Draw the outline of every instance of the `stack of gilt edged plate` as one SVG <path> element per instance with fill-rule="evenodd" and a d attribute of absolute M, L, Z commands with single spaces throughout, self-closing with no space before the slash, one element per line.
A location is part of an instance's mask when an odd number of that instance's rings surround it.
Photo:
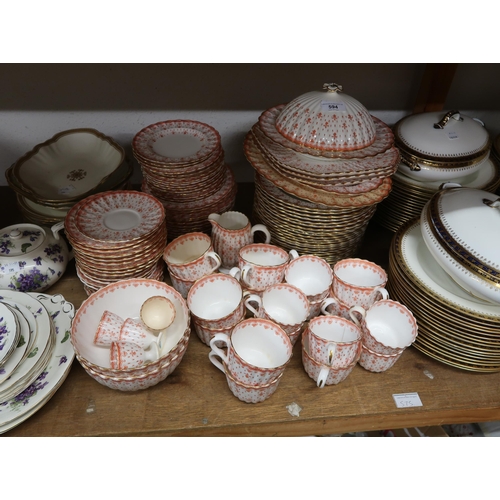
<path fill-rule="evenodd" d="M 212 127 L 204 123 L 191 120 L 169 120 L 147 126 L 136 134 L 132 144 L 134 156 L 140 164 L 144 179 L 141 191 L 151 194 L 161 201 L 165 208 L 169 240 L 188 232 L 204 232 L 209 234 L 211 229 L 208 217 L 211 213 L 221 213 L 231 209 L 234 205 L 237 187 L 232 171 L 226 163 L 219 133 Z"/>
<path fill-rule="evenodd" d="M 419 216 L 424 206 L 444 182 L 458 182 L 461 186 L 495 192 L 500 187 L 500 167 L 497 158 L 492 154 L 491 141 L 488 133 L 482 122 L 464 115 L 457 111 L 423 113 L 406 116 L 394 126 L 395 142 L 401 154 L 401 161 L 393 178 L 393 188 L 391 194 L 379 205 L 374 219 L 381 225 L 395 232 L 406 221 Z"/>
<path fill-rule="evenodd" d="M 419 335 L 413 346 L 433 358 L 460 369 L 481 372 L 500 372 L 500 256 L 499 252 L 500 218 L 500 202 L 495 195 L 485 191 L 457 187 L 445 189 L 435 194 L 427 204 L 420 217 L 406 222 L 398 229 L 391 243 L 389 267 L 389 279 L 387 287 L 392 298 L 401 302 L 411 309 L 419 324 Z"/>
<path fill-rule="evenodd" d="M 82 128 L 62 131 L 43 143 L 39 144 L 16 161 L 5 173 L 9 185 L 16 193 L 18 207 L 26 220 L 39 225 L 51 225 L 63 221 L 69 209 L 80 200 L 95 193 L 117 189 L 124 189 L 133 171 L 133 165 L 126 159 L 124 149 L 111 138 L 94 129 Z"/>
<path fill-rule="evenodd" d="M 73 249 L 77 274 L 88 295 L 109 284 L 128 278 L 163 279 L 164 267 L 162 257 L 167 239 L 167 230 L 165 222 L 165 210 L 160 201 L 147 193 L 132 191 L 112 191 L 93 195 L 76 204 L 68 213 L 64 223 L 65 233 Z"/>
<path fill-rule="evenodd" d="M 2 289 L 0 293 L 0 433 L 4 433 L 23 422 L 47 403 L 64 381 L 69 372 L 75 354 L 70 341 L 71 322 L 74 316 L 74 307 L 61 296 L 30 292 L 24 292 Z"/>
<path fill-rule="evenodd" d="M 313 91 L 300 96 L 286 105 L 279 105 L 264 111 L 245 138 L 244 148 L 246 157 L 256 171 L 255 178 L 256 193 L 254 198 L 253 215 L 255 220 L 266 225 L 272 235 L 272 242 L 286 249 L 296 249 L 299 253 L 314 254 L 322 257 L 330 263 L 355 254 L 378 203 L 388 196 L 392 185 L 391 178 L 399 162 L 399 153 L 393 144 L 394 137 L 389 127 L 369 113 L 361 103 L 342 92 L 342 86 L 335 84 L 325 84 L 322 91 Z"/>

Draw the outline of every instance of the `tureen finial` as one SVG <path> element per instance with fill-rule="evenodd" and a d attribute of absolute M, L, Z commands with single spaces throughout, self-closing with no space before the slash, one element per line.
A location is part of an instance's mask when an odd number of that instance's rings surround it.
<path fill-rule="evenodd" d="M 342 85 L 341 85 L 334 83 L 324 83 L 323 85 L 323 89 L 328 91 L 331 92 L 342 92 L 343 88 Z"/>

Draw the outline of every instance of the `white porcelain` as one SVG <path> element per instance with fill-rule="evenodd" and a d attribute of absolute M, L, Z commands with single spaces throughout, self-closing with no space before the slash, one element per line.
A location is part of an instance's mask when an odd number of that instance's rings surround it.
<path fill-rule="evenodd" d="M 25 292 L 42 292 L 58 281 L 66 270 L 68 260 L 73 257 L 64 239 L 60 235 L 60 231 L 64 228 L 63 223 L 54 224 L 49 232 L 42 227 L 33 224 L 21 223 L 3 228 L 0 232 L 0 287 Z"/>
<path fill-rule="evenodd" d="M 389 355 L 396 354 L 410 346 L 416 339 L 418 331 L 417 323 L 411 311 L 405 306 L 397 301 L 389 300 L 381 300 L 376 302 L 366 311 L 358 306 L 353 307 L 353 312 L 359 312 L 362 318 L 361 325 L 363 333 L 363 345 L 372 351 L 379 354 Z"/>
<path fill-rule="evenodd" d="M 262 402 L 269 398 L 276 390 L 281 379 L 282 375 L 277 378 L 268 384 L 257 386 L 246 385 L 235 379 L 228 370 L 226 366 L 225 373 L 228 386 L 233 395 L 243 402 L 250 403 L 257 403 Z"/>
<path fill-rule="evenodd" d="M 184 299 L 187 299 L 188 292 L 196 280 L 185 280 L 175 275 L 173 271 L 169 271 L 170 280 L 174 289 L 178 291 Z"/>
<path fill-rule="evenodd" d="M 238 267 L 230 269 L 230 274 L 237 279 L 247 288 L 258 291 L 262 291 L 269 286 L 282 282 L 284 278 L 286 268 L 291 258 L 298 255 L 293 249 L 289 252 L 275 245 L 267 244 L 257 244 L 255 243 L 246 245 L 239 250 L 239 258 Z"/>
<path fill-rule="evenodd" d="M 498 252 L 500 241 L 500 199 L 495 195 L 486 191 L 471 188 L 451 187 L 437 192 L 425 205 L 420 219 L 423 238 L 431 254 L 445 271 L 462 287 L 476 297 L 500 305 L 500 258 Z"/>
<path fill-rule="evenodd" d="M 282 283 L 269 286 L 262 292 L 262 296 L 251 294 L 247 295 L 245 299 L 245 306 L 255 317 L 268 319 L 279 325 L 288 334 L 295 332 L 308 318 L 310 306 L 307 297 L 301 290 L 294 286 L 286 283 Z M 256 303 L 257 309 L 251 304 Z"/>
<path fill-rule="evenodd" d="M 363 259 L 353 258 L 339 260 L 333 267 L 333 293 L 342 302 L 349 307 L 357 305 L 361 306 L 367 309 L 377 300 L 381 298 L 388 298 L 388 294 L 384 287 L 386 285 L 388 277 L 384 269 L 372 262 Z"/>
<path fill-rule="evenodd" d="M 333 280 L 333 275 L 332 268 L 325 259 L 314 255 L 302 255 L 292 259 L 285 272 L 285 281 L 295 286 L 304 292 L 310 301 L 316 302 L 325 298 L 328 293 Z"/>
<path fill-rule="evenodd" d="M 0 303 L 0 369 L 8 360 L 15 350 L 20 338 L 20 326 L 16 316 L 10 306 Z"/>
<path fill-rule="evenodd" d="M 174 305 L 168 298 L 161 296 L 154 296 L 148 298 L 142 305 L 140 311 L 140 317 L 145 326 L 150 330 L 157 333 L 169 327 L 175 319 L 176 310 Z"/>
<path fill-rule="evenodd" d="M 187 298 L 187 304 L 192 315 L 200 325 L 208 328 L 215 329 L 227 328 L 233 326 L 241 320 L 244 316 L 245 309 L 243 299 L 243 291 L 239 282 L 233 277 L 223 274 L 212 274 L 203 277 L 196 281 L 189 291 Z"/>
<path fill-rule="evenodd" d="M 120 339 L 120 333 L 124 320 L 122 317 L 110 311 L 106 310 L 103 312 L 95 333 L 93 342 L 97 345 L 106 347 L 111 345 L 111 343 Z"/>
<path fill-rule="evenodd" d="M 78 310 L 73 321 L 71 339 L 79 360 L 83 360 L 86 368 L 90 368 L 96 373 L 111 377 L 127 376 L 132 377 L 142 376 L 159 368 L 162 363 L 166 361 L 170 352 L 174 350 L 189 329 L 190 317 L 186 302 L 179 293 L 170 286 L 157 280 L 139 279 L 127 279 L 103 287 L 94 293 L 84 301 Z M 168 333 L 161 347 L 160 358 L 144 367 L 130 370 L 124 374 L 111 369 L 109 359 L 109 348 L 97 346 L 93 342 L 99 321 L 104 311 L 108 310 L 124 318 L 139 318 L 140 308 L 147 298 L 158 295 L 166 296 L 174 305 L 176 310 L 175 320 L 168 329 Z"/>
<path fill-rule="evenodd" d="M 402 350 L 394 354 L 387 355 L 376 353 L 372 351 L 363 345 L 362 345 L 361 349 L 361 353 L 358 361 L 361 366 L 367 370 L 373 372 L 382 372 L 386 371 L 392 367 L 398 360 L 401 356 L 405 350 Z"/>
<path fill-rule="evenodd" d="M 244 246 L 253 242 L 255 233 L 261 231 L 264 235 L 266 244 L 270 243 L 271 236 L 265 225 L 259 224 L 252 226 L 247 216 L 240 212 L 234 211 L 229 211 L 222 214 L 217 214 L 213 213 L 209 215 L 208 220 L 212 226 L 211 235 L 211 239 L 216 253 L 221 257 L 222 267 L 227 268 L 231 268 L 238 265 L 238 252 Z"/>
<path fill-rule="evenodd" d="M 362 338 L 362 332 L 360 328 L 352 322 L 343 318 L 335 316 L 320 316 L 312 318 L 303 334 L 308 340 L 309 349 L 308 351 L 311 357 L 320 363 L 326 365 L 335 369 L 340 368 L 345 368 L 353 362 L 359 354 L 359 348 Z"/>
<path fill-rule="evenodd" d="M 140 346 L 135 343 L 127 341 L 117 341 L 112 343 L 110 349 L 110 367 L 114 370 L 127 370 L 139 367 L 152 362 L 158 360 L 159 356 L 159 349 L 156 342 L 152 342 L 149 346 L 145 347 Z"/>
<path fill-rule="evenodd" d="M 82 128 L 63 131 L 55 135 L 50 139 L 36 146 L 17 161 L 13 167 L 13 173 L 17 180 L 28 193 L 32 193 L 32 197 L 37 197 L 48 200 L 65 201 L 81 199 L 95 189 L 118 169 L 125 159 L 125 150 L 112 139 L 93 129 Z"/>
<path fill-rule="evenodd" d="M 224 328 L 214 329 L 208 328 L 197 322 L 195 318 L 194 320 L 193 318 L 192 325 L 198 337 L 202 342 L 208 346 L 210 346 L 210 341 L 216 334 L 221 333 L 225 334 L 230 336 L 233 329 L 235 325 Z M 222 347 L 223 343 L 217 342 L 218 347 Z"/>
<path fill-rule="evenodd" d="M 293 346 L 287 335 L 280 327 L 269 320 L 263 319 L 245 319 L 235 326 L 230 336 L 221 333 L 215 334 L 210 343 L 211 351 L 208 358 L 216 367 L 225 372 L 225 364 L 228 371 L 234 379 L 246 385 L 259 386 L 266 385 L 277 379 L 283 372 L 292 355 Z M 226 347 L 225 351 L 218 346 L 219 341 Z"/>
<path fill-rule="evenodd" d="M 351 321 L 353 320 L 352 315 L 353 306 L 350 307 L 343 303 L 334 295 L 331 289 L 329 296 L 322 301 L 321 306 L 321 314 L 325 315 L 338 316 Z"/>
<path fill-rule="evenodd" d="M 184 280 L 193 281 L 217 271 L 221 265 L 221 258 L 213 249 L 211 240 L 209 236 L 200 232 L 193 232 L 179 236 L 169 243 L 165 249 L 163 255 L 163 259 L 166 263 L 168 267 L 175 275 Z"/>
<path fill-rule="evenodd" d="M 482 123 L 457 111 L 446 112 L 441 111 L 413 114 L 405 117 L 395 124 L 394 131 L 396 143 L 404 152 L 425 160 L 458 164 L 474 160 L 485 154 L 490 145 L 489 134 Z"/>
<path fill-rule="evenodd" d="M 276 119 L 276 128 L 279 133 L 291 141 L 297 144 L 320 150 L 335 151 L 347 151 L 361 149 L 371 145 L 375 140 L 375 127 L 372 119 L 366 108 L 357 100 L 342 92 L 342 86 L 332 83 L 323 85 L 323 91 L 312 91 L 297 97 L 287 104 Z"/>
<path fill-rule="evenodd" d="M 318 387 L 322 388 L 328 385 L 334 385 L 338 384 L 346 379 L 352 371 L 357 363 L 359 356 L 359 354 L 351 364 L 343 368 L 339 368 L 335 369 L 330 366 L 322 364 L 314 359 L 310 354 L 307 335 L 303 335 L 301 345 L 302 362 L 304 369 L 310 378 L 315 381 Z"/>
<path fill-rule="evenodd" d="M 147 348 L 153 343 L 160 344 L 160 335 L 158 335 L 149 330 L 139 318 L 127 318 L 122 324 L 117 338 L 113 339 L 113 342 L 127 342 L 135 344 L 143 349 Z"/>

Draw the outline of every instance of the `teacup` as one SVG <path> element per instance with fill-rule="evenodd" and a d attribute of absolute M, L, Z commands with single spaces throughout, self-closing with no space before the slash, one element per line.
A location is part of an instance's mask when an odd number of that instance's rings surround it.
<path fill-rule="evenodd" d="M 239 257 L 238 266 L 231 269 L 230 274 L 237 279 L 247 288 L 257 291 L 262 291 L 271 285 L 283 282 L 285 270 L 291 258 L 298 255 L 295 250 L 287 251 L 275 245 L 255 243 L 243 246 L 239 252 Z"/>
<path fill-rule="evenodd" d="M 228 328 L 215 329 L 207 328 L 200 324 L 193 318 L 192 324 L 198 337 L 202 342 L 208 346 L 210 346 L 210 342 L 213 337 L 218 333 L 222 333 L 230 336 L 234 326 L 226 327 Z M 223 344 L 221 342 L 217 342 L 218 347 L 223 347 Z"/>
<path fill-rule="evenodd" d="M 372 262 L 366 260 L 355 258 L 349 258 L 338 261 L 333 268 L 333 294 L 343 303 L 349 307 L 359 305 L 367 310 L 376 300 L 388 298 L 388 294 L 385 288 L 387 281 L 387 274 L 384 269 Z"/>
<path fill-rule="evenodd" d="M 245 309 L 243 298 L 243 291 L 239 282 L 234 278 L 228 275 L 216 273 L 201 278 L 195 282 L 189 291 L 186 301 L 194 321 L 206 328 L 215 329 L 221 329 L 228 328 L 235 325 L 244 317 Z"/>
<path fill-rule="evenodd" d="M 108 310 L 105 310 L 102 315 L 94 337 L 94 344 L 105 347 L 110 346 L 113 341 L 119 340 L 121 327 L 124 321 L 122 317 Z"/>
<path fill-rule="evenodd" d="M 328 316 L 339 316 L 350 321 L 352 321 L 359 326 L 359 322 L 356 317 L 352 314 L 355 306 L 350 307 L 343 303 L 337 298 L 330 293 L 330 296 L 324 299 L 321 304 L 321 314 Z"/>
<path fill-rule="evenodd" d="M 314 380 L 319 388 L 323 388 L 326 385 L 334 385 L 344 381 L 354 368 L 357 363 L 358 357 L 349 365 L 343 368 L 334 369 L 317 361 L 310 355 L 307 336 L 303 335 L 302 338 L 302 347 L 301 351 L 302 355 L 302 361 L 304 369 L 310 378 Z"/>
<path fill-rule="evenodd" d="M 362 345 L 360 357 L 358 363 L 365 369 L 372 372 L 383 372 L 391 368 L 401 356 L 404 351 L 404 349 L 394 354 L 386 355 L 374 352 Z"/>
<path fill-rule="evenodd" d="M 169 274 L 171 283 L 174 289 L 179 292 L 184 299 L 186 299 L 189 291 L 192 286 L 196 280 L 185 280 L 177 276 L 169 269 Z"/>
<path fill-rule="evenodd" d="M 225 372 L 226 377 L 229 388 L 235 397 L 244 402 L 249 403 L 259 403 L 269 398 L 276 390 L 283 374 L 279 375 L 276 379 L 267 384 L 259 386 L 253 386 L 244 384 L 233 377 L 226 367 Z"/>
<path fill-rule="evenodd" d="M 307 319 L 309 314 L 309 303 L 305 294 L 295 286 L 285 283 L 280 283 L 268 287 L 262 292 L 262 296 L 251 294 L 246 296 L 245 305 L 249 311 L 253 313 L 255 317 L 264 318 L 271 320 L 277 324 L 288 334 L 295 332 Z M 252 303 L 257 304 L 257 309 L 252 306 Z"/>
<path fill-rule="evenodd" d="M 362 337 L 362 332 L 360 328 L 352 322 L 337 316 L 320 316 L 310 320 L 309 324 L 303 335 L 307 338 L 309 347 L 308 351 L 311 357 L 322 364 L 335 369 L 344 368 L 354 362 L 359 355 Z"/>
<path fill-rule="evenodd" d="M 217 271 L 221 265 L 221 261 L 220 257 L 213 249 L 211 240 L 209 236 L 200 232 L 191 232 L 178 237 L 168 244 L 163 253 L 163 259 L 172 272 L 181 279 L 193 281 Z"/>
<path fill-rule="evenodd" d="M 367 311 L 358 306 L 352 307 L 352 312 L 359 312 L 362 318 L 361 325 L 363 333 L 363 343 L 369 350 L 379 354 L 388 355 L 396 354 L 412 344 L 415 340 L 418 333 L 418 329 L 416 320 L 410 310 L 402 304 L 396 301 L 387 299 L 375 302 Z"/>
<path fill-rule="evenodd" d="M 283 372 L 292 355 L 293 346 L 288 336 L 278 325 L 267 319 L 245 319 L 235 326 L 230 336 L 221 333 L 215 334 L 210 343 L 211 351 L 209 355 L 210 360 L 216 367 L 225 372 L 224 363 L 232 377 L 245 385 L 258 386 L 266 385 L 277 379 Z M 226 353 L 215 344 L 220 341 L 226 346 Z"/>
<path fill-rule="evenodd" d="M 157 360 L 160 355 L 158 346 L 156 342 L 152 343 L 145 349 L 135 343 L 122 341 L 111 342 L 110 353 L 110 368 L 116 370 L 129 370 Z"/>
<path fill-rule="evenodd" d="M 152 342 L 158 343 L 158 338 L 155 334 L 148 330 L 140 320 L 133 318 L 127 318 L 123 323 L 120 330 L 118 339 L 115 341 L 124 342 L 130 342 L 136 344 L 144 349 L 151 345 Z"/>
<path fill-rule="evenodd" d="M 331 267 L 325 259 L 312 255 L 301 255 L 303 256 L 293 258 L 285 271 L 285 281 L 295 286 L 304 292 L 308 298 L 310 302 L 317 302 L 323 299 L 328 295 L 333 279 L 333 273 Z"/>

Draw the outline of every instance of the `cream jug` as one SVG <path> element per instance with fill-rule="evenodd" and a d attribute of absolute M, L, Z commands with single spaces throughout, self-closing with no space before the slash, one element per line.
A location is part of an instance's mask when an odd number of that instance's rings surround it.
<path fill-rule="evenodd" d="M 229 211 L 220 215 L 213 213 L 209 215 L 208 219 L 212 226 L 211 238 L 214 249 L 221 258 L 222 262 L 222 267 L 229 269 L 238 265 L 238 251 L 244 246 L 253 242 L 254 233 L 261 230 L 265 235 L 265 243 L 268 244 L 271 239 L 271 235 L 265 226 L 261 224 L 251 226 L 249 219 L 242 213 L 235 211 Z"/>

